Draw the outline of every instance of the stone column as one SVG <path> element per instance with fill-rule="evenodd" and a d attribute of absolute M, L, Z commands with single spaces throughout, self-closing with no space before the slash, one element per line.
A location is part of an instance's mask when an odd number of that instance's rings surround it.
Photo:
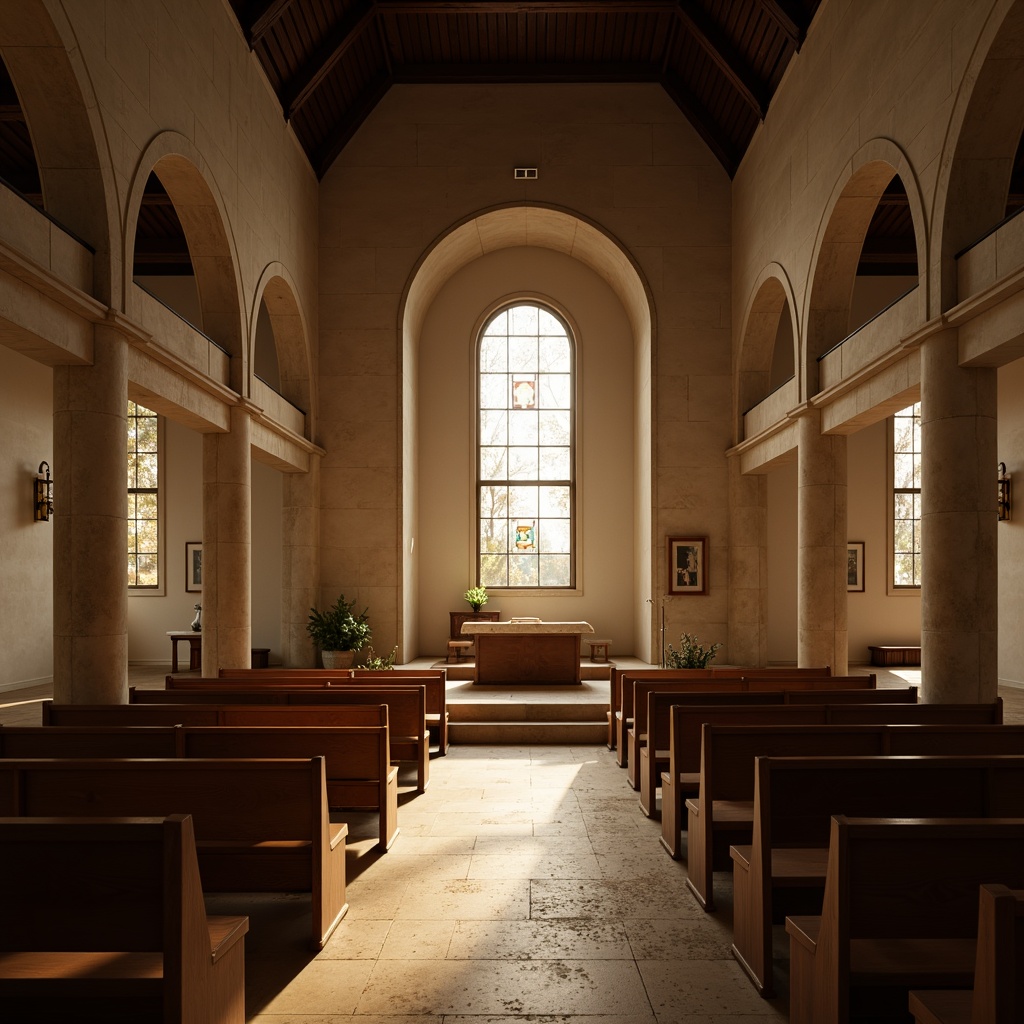
<path fill-rule="evenodd" d="M 922 497 L 922 699 L 938 703 L 988 702 L 997 697 L 997 605 L 996 420 L 997 376 L 994 368 L 960 368 L 957 331 L 946 331 L 928 339 L 921 345 Z"/>
<path fill-rule="evenodd" d="M 54 700 L 59 703 L 125 703 L 127 699 L 127 458 L 126 437 L 127 391 L 127 343 L 122 335 L 106 326 L 96 326 L 92 366 L 57 366 L 53 374 L 54 417 L 53 672 Z"/>
<path fill-rule="evenodd" d="M 729 623 L 727 660 L 731 665 L 764 666 L 767 662 L 767 629 L 765 607 L 767 573 L 767 477 L 760 474 L 742 475 L 738 458 L 732 458 L 728 460 L 730 497 L 729 558 Z"/>
<path fill-rule="evenodd" d="M 202 671 L 203 676 L 216 677 L 220 668 L 249 668 L 251 663 L 251 420 L 248 412 L 242 405 L 230 409 L 230 432 L 205 434 L 203 440 L 203 620 Z"/>
<path fill-rule="evenodd" d="M 808 407 L 800 417 L 798 431 L 798 665 L 807 667 L 828 665 L 836 676 L 848 673 L 847 600 L 846 579 L 847 539 L 847 445 L 845 436 L 822 435 L 820 410 Z"/>
<path fill-rule="evenodd" d="M 282 652 L 284 665 L 294 667 L 316 667 L 316 650 L 306 630 L 310 609 L 319 603 L 320 472 L 321 457 L 311 453 L 309 472 L 297 474 L 285 474 L 283 491 L 282 608 Z"/>

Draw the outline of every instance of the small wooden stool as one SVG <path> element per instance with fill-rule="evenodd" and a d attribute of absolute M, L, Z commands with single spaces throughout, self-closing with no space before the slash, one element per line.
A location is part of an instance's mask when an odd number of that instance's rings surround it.
<path fill-rule="evenodd" d="M 469 651 L 473 646 L 473 640 L 448 640 L 448 645 L 447 663 L 457 663 L 463 656 L 468 657 Z"/>
<path fill-rule="evenodd" d="M 609 659 L 609 650 L 611 642 L 609 639 L 587 639 L 586 642 L 590 648 L 590 661 L 596 663 L 607 663 Z"/>

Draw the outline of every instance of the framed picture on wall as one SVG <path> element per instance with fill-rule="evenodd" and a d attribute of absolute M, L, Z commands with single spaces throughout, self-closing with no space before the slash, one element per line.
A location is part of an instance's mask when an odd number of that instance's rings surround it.
<path fill-rule="evenodd" d="M 202 542 L 185 542 L 185 592 L 202 592 Z"/>
<path fill-rule="evenodd" d="M 865 591 L 864 576 L 864 564 L 865 542 L 848 542 L 847 557 L 847 590 L 851 592 L 861 592 Z"/>
<path fill-rule="evenodd" d="M 668 538 L 668 595 L 693 595 L 706 593 L 707 569 L 706 538 Z"/>

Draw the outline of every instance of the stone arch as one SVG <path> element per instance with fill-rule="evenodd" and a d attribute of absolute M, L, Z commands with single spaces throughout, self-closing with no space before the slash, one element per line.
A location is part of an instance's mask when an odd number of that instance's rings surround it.
<path fill-rule="evenodd" d="M 793 345 L 792 360 L 795 375 L 799 375 L 799 337 L 796 320 L 796 304 L 792 285 L 784 268 L 777 263 L 771 263 L 763 269 L 754 283 L 741 330 L 735 382 L 736 440 L 742 440 L 742 419 L 744 412 L 765 398 L 771 391 L 771 373 L 776 342 L 784 316 L 788 313 Z"/>
<path fill-rule="evenodd" d="M 662 550 L 653 551 L 652 453 L 654 444 L 652 379 L 656 344 L 656 321 L 649 287 L 624 246 L 604 229 L 572 211 L 560 207 L 521 203 L 484 209 L 452 225 L 427 247 L 408 278 L 399 308 L 398 325 L 402 367 L 415 367 L 420 333 L 430 305 L 446 282 L 463 267 L 486 255 L 506 248 L 529 247 L 550 249 L 576 259 L 603 278 L 620 301 L 630 323 L 635 356 L 634 402 L 637 428 L 634 456 L 637 473 L 637 518 L 634 531 L 634 598 L 637 656 L 649 659 L 654 645 L 653 604 L 648 603 L 652 595 L 654 564 Z M 415 531 L 416 479 L 414 470 L 401 474 L 402 548 L 405 553 L 402 569 L 402 644 L 406 650 L 415 648 L 415 597 L 417 564 L 411 550 Z M 403 464 L 416 465 L 415 408 L 415 382 L 407 378 L 401 384 Z"/>
<path fill-rule="evenodd" d="M 1024 128 L 1024 105 L 1019 101 L 1024 92 L 1024 0 L 1002 0 L 994 4 L 962 80 L 950 120 L 935 193 L 934 219 L 937 226 L 931 252 L 932 270 L 938 283 L 931 317 L 957 304 L 956 254 L 973 244 L 1003 219 L 1014 156 Z"/>
<path fill-rule="evenodd" d="M 809 400 L 818 390 L 817 359 L 847 336 L 853 290 L 859 259 L 872 217 L 882 195 L 894 175 L 899 175 L 907 194 L 914 228 L 919 269 L 926 267 L 927 237 L 925 213 L 917 180 L 904 153 L 889 139 L 874 139 L 864 145 L 846 165 L 825 208 L 812 252 L 808 284 L 802 319 L 804 326 L 799 364 L 801 375 L 801 400 Z M 922 321 L 927 309 L 927 274 L 920 271 L 919 301 Z"/>
<path fill-rule="evenodd" d="M 93 296 L 114 306 L 120 302 L 119 281 L 114 265 L 118 224 L 116 189 L 102 121 L 74 32 L 60 3 L 42 0 L 27 0 L 7 7 L 0 21 L 0 51 L 18 94 L 31 137 L 43 191 L 43 207 L 52 218 L 75 234 L 93 250 Z"/>
<path fill-rule="evenodd" d="M 261 305 L 265 303 L 272 329 L 280 374 L 281 394 L 290 402 L 306 414 L 306 437 L 311 440 L 315 435 L 315 393 L 313 385 L 312 354 L 307 322 L 296 297 L 296 290 L 292 277 L 281 263 L 274 262 L 265 268 L 257 285 L 250 321 L 248 365 L 251 373 L 255 363 L 254 351 L 256 326 Z M 251 381 L 246 388 L 251 393 Z"/>
<path fill-rule="evenodd" d="M 189 140 L 175 132 L 164 132 L 157 136 L 146 149 L 139 161 L 129 196 L 125 219 L 124 243 L 125 295 L 131 296 L 133 252 L 142 197 L 150 173 L 155 173 L 171 199 L 185 234 L 195 275 L 205 334 L 227 351 L 231 358 L 231 387 L 245 396 L 249 378 L 243 318 L 242 290 L 235 245 L 231 236 L 224 202 L 208 164 Z M 130 316 L 135 311 L 125 308 Z"/>

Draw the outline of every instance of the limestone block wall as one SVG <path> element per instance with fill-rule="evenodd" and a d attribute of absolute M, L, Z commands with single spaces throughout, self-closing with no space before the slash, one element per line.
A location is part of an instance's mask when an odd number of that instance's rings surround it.
<path fill-rule="evenodd" d="M 730 441 L 730 186 L 728 178 L 664 91 L 655 85 L 393 86 L 322 181 L 320 201 L 320 380 L 323 447 L 322 592 L 325 600 L 342 591 L 372 608 L 384 647 L 401 634 L 403 560 L 401 483 L 406 472 L 395 409 L 403 383 L 399 330 L 403 292 L 430 246 L 455 226 L 481 211 L 515 202 L 554 206 L 591 221 L 621 244 L 648 286 L 655 325 L 652 432 L 656 440 L 651 494 L 640 499 L 655 508 L 650 546 L 653 584 L 645 621 L 653 635 L 667 584 L 666 536 L 704 534 L 716 565 L 707 597 L 665 600 L 670 631 L 695 630 L 711 640 L 726 640 L 728 481 L 724 452 Z M 419 602 L 446 607 L 452 598 L 420 577 Z M 538 180 L 518 183 L 511 174 L 515 166 L 537 166 Z M 419 509 L 440 481 L 419 479 Z"/>
<path fill-rule="evenodd" d="M 5 656 L 0 662 L 0 690 L 49 680 L 52 675 L 52 584 L 53 522 L 36 523 L 32 505 L 33 483 L 40 461 L 48 461 L 53 476 L 53 438 L 52 369 L 0 345 L 0 476 L 6 483 L 0 490 L 0 619 L 5 625 Z M 59 480 L 54 495 L 55 503 L 60 500 Z"/>

